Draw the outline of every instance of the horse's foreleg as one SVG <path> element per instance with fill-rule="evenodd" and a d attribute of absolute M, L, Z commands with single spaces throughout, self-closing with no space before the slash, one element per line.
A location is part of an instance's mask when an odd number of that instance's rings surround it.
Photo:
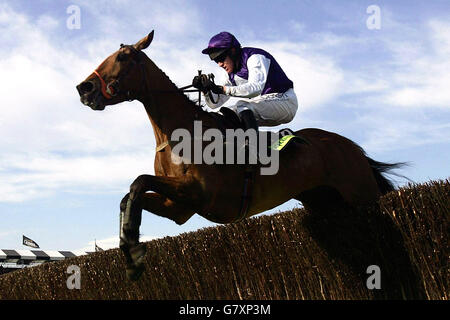
<path fill-rule="evenodd" d="M 159 215 L 168 217 L 178 223 L 184 223 L 194 213 L 195 209 L 201 201 L 199 188 L 197 184 L 184 178 L 170 177 L 163 177 L 147 175 L 141 175 L 134 181 L 130 187 L 130 193 L 121 201 L 121 248 L 124 253 L 127 264 L 127 276 L 131 279 L 138 279 L 143 271 L 143 261 L 145 254 L 145 244 L 139 244 L 139 229 L 141 221 L 142 209 L 144 209 Z M 146 191 L 154 191 L 158 193 L 145 194 Z"/>
<path fill-rule="evenodd" d="M 199 184 L 194 181 L 184 177 L 169 177 L 163 176 L 141 175 L 130 185 L 130 200 L 134 201 L 148 191 L 153 191 L 166 197 L 178 203 L 182 203 L 187 206 L 194 208 L 200 206 L 202 199 L 202 191 Z"/>
<path fill-rule="evenodd" d="M 129 279 L 133 280 L 137 280 L 141 275 L 144 270 L 143 261 L 144 255 L 145 257 L 146 248 L 144 244 L 139 244 L 139 227 L 141 223 L 142 210 L 139 203 L 134 201 L 133 206 L 128 193 L 122 200 L 120 206 L 120 248 L 124 254 L 126 262 L 126 274 Z"/>
<path fill-rule="evenodd" d="M 184 224 L 195 212 L 195 211 L 177 203 L 157 193 L 146 193 L 141 196 L 142 209 L 159 216 L 167 218 L 171 220 L 180 225 Z"/>

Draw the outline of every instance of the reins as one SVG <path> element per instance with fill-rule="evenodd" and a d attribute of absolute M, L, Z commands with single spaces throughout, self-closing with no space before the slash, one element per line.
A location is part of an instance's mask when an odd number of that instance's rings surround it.
<path fill-rule="evenodd" d="M 126 45 L 120 44 L 121 48 L 127 47 L 138 55 L 137 56 L 136 60 L 133 60 L 133 66 L 137 63 L 140 65 L 142 82 L 141 85 L 143 92 L 150 93 L 156 93 L 197 92 L 199 93 L 198 104 L 201 109 L 201 90 L 197 89 L 190 89 L 193 85 L 189 85 L 173 90 L 159 90 L 149 89 L 147 85 L 145 68 L 140 56 L 140 52 L 130 45 Z M 244 187 L 239 210 L 237 217 L 234 222 L 238 222 L 244 219 L 247 215 L 252 197 L 254 174 L 254 170 L 253 166 L 247 166 L 245 170 Z M 93 72 L 98 78 L 101 84 L 101 92 L 104 97 L 109 100 L 121 93 L 120 87 L 119 86 L 121 82 L 129 73 L 134 68 L 130 67 L 117 78 L 107 83 L 103 78 L 98 71 L 98 68 Z M 156 152 L 161 152 L 170 144 L 169 141 L 164 141 L 156 147 Z M 131 96 L 131 92 L 127 91 L 125 94 L 130 102 L 136 98 Z M 213 103 L 217 103 L 214 99 L 211 91 L 206 92 Z M 214 83 L 214 76 L 211 74 L 206 76 Z M 202 75 L 201 70 L 198 70 L 198 76 Z M 195 118 L 197 118 L 197 114 L 196 112 Z"/>

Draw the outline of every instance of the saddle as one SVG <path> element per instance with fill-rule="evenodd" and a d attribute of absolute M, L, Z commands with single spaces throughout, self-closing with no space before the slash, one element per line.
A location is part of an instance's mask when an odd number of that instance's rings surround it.
<path fill-rule="evenodd" d="M 276 142 L 272 144 L 272 145 L 268 147 L 273 150 L 280 151 L 286 149 L 288 145 L 289 145 L 293 142 L 297 142 L 307 144 L 311 144 L 310 142 L 303 137 L 299 135 L 294 133 L 291 129 L 287 128 L 282 128 L 284 129 L 280 129 L 278 133 L 280 137 Z"/>

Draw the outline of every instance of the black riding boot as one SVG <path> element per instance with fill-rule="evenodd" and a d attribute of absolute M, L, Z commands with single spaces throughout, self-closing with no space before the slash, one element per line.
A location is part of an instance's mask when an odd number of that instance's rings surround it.
<path fill-rule="evenodd" d="M 245 146 L 244 146 L 246 154 L 246 163 L 249 164 L 249 161 L 250 153 L 254 154 L 256 161 L 258 158 L 258 152 L 259 140 L 258 125 L 254 115 L 252 111 L 247 109 L 240 112 L 239 114 L 244 131 L 248 129 L 254 129 L 256 133 L 256 140 L 250 142 L 247 136 L 245 139 Z"/>

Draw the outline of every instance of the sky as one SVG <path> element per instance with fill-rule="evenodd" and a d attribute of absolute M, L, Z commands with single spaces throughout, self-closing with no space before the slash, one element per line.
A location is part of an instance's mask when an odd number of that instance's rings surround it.
<path fill-rule="evenodd" d="M 409 162 L 409 166 L 398 172 L 416 183 L 449 178 L 450 171 L 450 1 L 296 1 L 173 1 L 169 0 L 135 1 L 120 0 L 72 1 L 0 1 L 0 177 L 0 249 L 27 249 L 22 244 L 22 234 L 36 241 L 43 250 L 94 250 L 94 242 L 106 249 L 118 246 L 119 220 L 119 204 L 137 175 L 154 173 L 155 138 L 143 106 L 138 102 L 125 102 L 96 112 L 81 104 L 75 86 L 83 80 L 110 54 L 118 49 L 121 43 L 132 44 L 155 29 L 154 41 L 144 52 L 180 87 L 191 83 L 198 70 L 215 74 L 218 81 L 225 78 L 225 72 L 200 53 L 213 35 L 222 31 L 232 32 L 243 46 L 264 48 L 274 56 L 292 81 L 299 101 L 299 109 L 289 127 L 295 130 L 313 127 L 335 132 L 349 138 L 362 146 L 371 158 L 385 162 Z M 144 211 L 141 226 L 142 240 L 171 236 L 215 225 L 196 214 L 182 226 Z M 299 202 L 292 200 L 263 214 L 269 214 L 300 206 Z M 405 186 L 409 180 L 393 176 L 397 186 Z"/>

